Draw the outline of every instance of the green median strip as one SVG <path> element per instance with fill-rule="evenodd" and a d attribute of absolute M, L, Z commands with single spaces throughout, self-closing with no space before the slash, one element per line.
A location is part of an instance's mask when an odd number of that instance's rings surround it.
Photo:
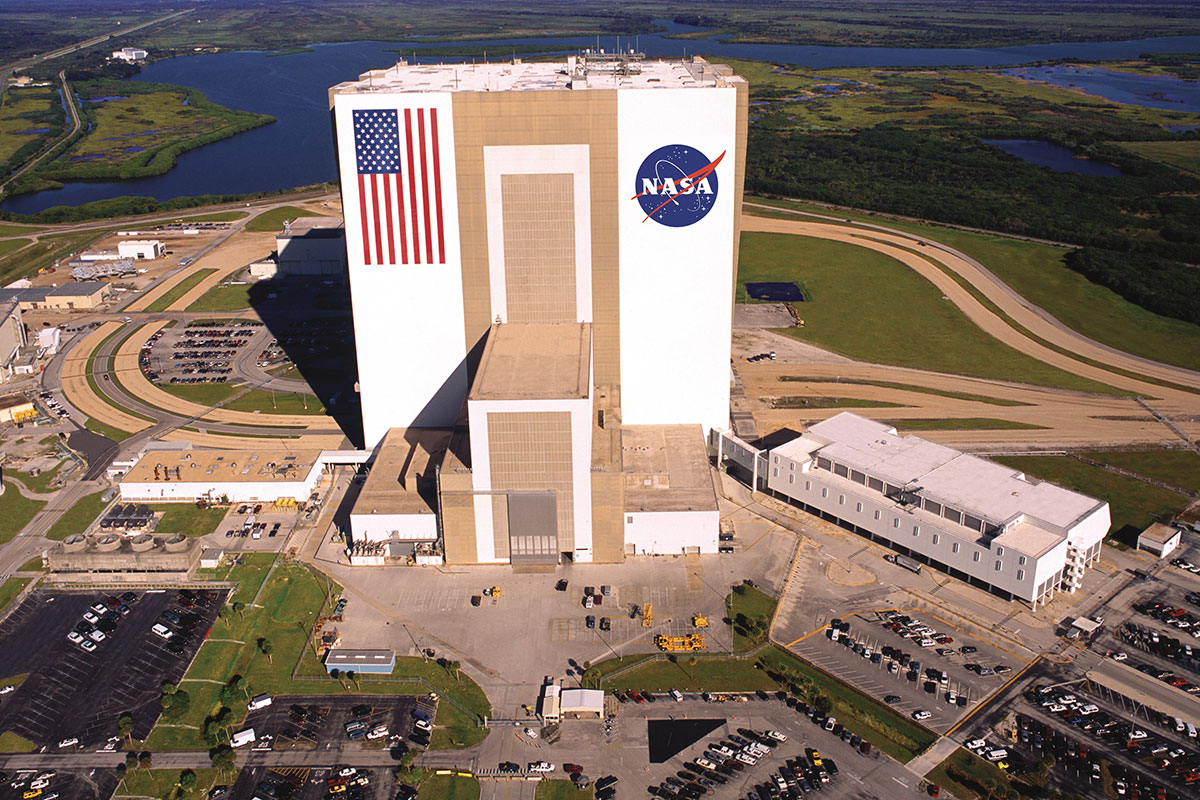
<path fill-rule="evenodd" d="M 962 400 L 978 402 L 1000 406 L 1026 406 L 1030 404 L 1018 401 L 996 398 L 975 394 L 940 389 L 912 384 L 864 379 L 850 379 L 819 377 L 789 376 L 780 376 L 779 382 L 831 383 L 842 385 L 866 385 L 932 395 Z"/>
<path fill-rule="evenodd" d="M 197 270 L 185 278 L 147 306 L 145 310 L 149 312 L 156 312 L 165 310 L 202 282 L 207 277 L 217 271 L 211 267 Z"/>

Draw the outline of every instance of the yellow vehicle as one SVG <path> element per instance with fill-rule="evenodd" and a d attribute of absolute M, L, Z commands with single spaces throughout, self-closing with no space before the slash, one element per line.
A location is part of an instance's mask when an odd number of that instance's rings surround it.
<path fill-rule="evenodd" d="M 643 606 L 642 615 L 642 625 L 645 629 L 651 627 L 653 622 L 653 606 L 651 603 L 647 603 Z"/>
<path fill-rule="evenodd" d="M 483 596 L 490 596 L 494 598 L 499 598 L 502 593 L 501 587 L 497 586 L 493 586 L 483 590 Z"/>
<path fill-rule="evenodd" d="M 699 628 L 707 628 L 709 623 L 707 616 L 701 615 L 697 615 L 693 617 L 693 623 L 694 627 Z"/>
<path fill-rule="evenodd" d="M 670 652 L 703 650 L 705 646 L 705 634 L 690 634 L 685 636 L 672 636 L 660 635 L 656 636 L 654 642 L 662 650 Z"/>
<path fill-rule="evenodd" d="M 42 795 L 43 792 L 42 789 L 36 789 L 34 790 L 28 790 L 23 793 L 23 800 L 33 800 L 38 797 Z"/>

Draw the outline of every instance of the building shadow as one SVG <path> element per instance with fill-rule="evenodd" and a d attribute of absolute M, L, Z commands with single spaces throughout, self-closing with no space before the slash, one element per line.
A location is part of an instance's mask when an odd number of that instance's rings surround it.
<path fill-rule="evenodd" d="M 360 401 L 357 391 L 357 361 L 352 323 L 349 282 L 326 276 L 278 276 L 255 284 L 249 290 L 250 303 L 276 341 L 278 349 L 295 365 L 296 370 L 324 406 L 328 415 L 355 447 L 363 447 L 363 430 Z"/>

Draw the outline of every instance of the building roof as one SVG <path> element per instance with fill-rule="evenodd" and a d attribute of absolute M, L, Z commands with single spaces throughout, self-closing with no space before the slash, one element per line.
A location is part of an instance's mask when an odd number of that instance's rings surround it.
<path fill-rule="evenodd" d="M 717 503 L 703 433 L 700 424 L 688 425 L 649 425 L 625 426 L 621 428 L 622 471 L 624 475 L 624 511 L 716 511 Z"/>
<path fill-rule="evenodd" d="M 376 649 L 339 649 L 330 649 L 326 654 L 324 663 L 326 667 L 344 667 L 381 666 L 395 663 L 395 654 L 394 650 Z"/>
<path fill-rule="evenodd" d="M 560 707 L 562 713 L 577 713 L 581 712 L 594 713 L 603 713 L 604 701 L 604 691 L 595 689 L 565 689 L 561 690 Z"/>
<path fill-rule="evenodd" d="M 293 482 L 305 480 L 318 461 L 321 450 L 193 450 L 175 451 L 151 451 L 141 458 L 122 479 L 122 483 L 156 483 L 156 466 L 159 471 L 157 482 L 196 483 L 204 484 L 242 482 Z M 167 480 L 162 479 L 164 466 L 166 470 Z M 178 478 L 175 471 L 178 466 Z"/>
<path fill-rule="evenodd" d="M 1145 543 L 1163 545 L 1182 535 L 1178 529 L 1159 523 L 1153 523 L 1139 535 L 1138 542 L 1139 546 Z"/>
<path fill-rule="evenodd" d="M 292 238 L 299 237 L 322 238 L 336 238 L 344 236 L 344 220 L 340 217 L 312 217 L 304 216 L 294 220 L 277 234 L 277 238 Z"/>
<path fill-rule="evenodd" d="M 54 287 L 33 287 L 22 289 L 0 289 L 0 304 L 7 301 L 26 302 L 43 302 L 50 296 L 92 296 L 106 290 L 109 284 L 99 281 L 77 281 Z"/>
<path fill-rule="evenodd" d="M 775 451 L 794 459 L 804 460 L 817 454 L 832 461 L 972 514 L 996 525 L 1003 525 L 1023 515 L 1066 532 L 1081 520 L 1105 504 L 1101 501 L 1047 482 L 1029 478 L 1019 471 L 910 435 L 901 437 L 892 427 L 846 412 L 809 427 L 805 435 L 782 446 Z"/>
<path fill-rule="evenodd" d="M 585 323 L 528 324 L 522 322 L 492 325 L 468 400 L 579 399 L 588 397 L 591 386 L 591 324 Z"/>
<path fill-rule="evenodd" d="M 723 65 L 714 65 L 699 57 L 682 60 L 643 60 L 636 56 L 591 53 L 550 61 L 525 62 L 520 59 L 497 63 L 463 64 L 408 64 L 402 60 L 393 67 L 362 73 L 358 79 L 331 87 L 330 95 L 381 92 L 474 92 L 618 89 L 707 88 L 727 86 L 744 81 Z"/>
<path fill-rule="evenodd" d="M 378 448 L 368 476 L 354 504 L 352 515 L 400 515 L 436 513 L 437 481 L 435 471 L 441 463 L 451 436 L 451 430 L 392 428 L 385 436 Z"/>

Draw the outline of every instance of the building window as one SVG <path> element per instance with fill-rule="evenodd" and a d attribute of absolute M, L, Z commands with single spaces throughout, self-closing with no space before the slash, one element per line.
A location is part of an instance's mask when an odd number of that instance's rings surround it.
<path fill-rule="evenodd" d="M 856 470 L 852 470 L 850 476 L 852 481 L 861 485 L 865 485 L 866 481 L 866 477 L 865 474 Z"/>
<path fill-rule="evenodd" d="M 835 463 L 833 466 L 833 470 L 836 475 L 843 477 L 848 477 L 849 471 L 847 467 L 841 464 Z"/>
<path fill-rule="evenodd" d="M 633 522 L 633 516 L 628 514 L 627 519 L 627 524 L 632 524 Z"/>
<path fill-rule="evenodd" d="M 937 534 L 933 534 L 932 539 L 932 544 L 934 545 L 938 545 L 940 541 L 940 536 Z"/>
<path fill-rule="evenodd" d="M 935 515 L 940 516 L 942 507 L 941 504 L 927 499 L 924 502 L 924 509 Z"/>
<path fill-rule="evenodd" d="M 898 518 L 894 518 L 893 521 L 893 527 L 898 529 L 900 526 L 900 519 Z"/>
<path fill-rule="evenodd" d="M 958 553 L 960 549 L 960 543 L 955 541 L 952 545 L 952 552 L 954 553 Z"/>
<path fill-rule="evenodd" d="M 960 524 L 962 520 L 962 516 L 960 512 L 954 509 L 945 506 L 943 514 L 944 518 L 956 524 Z"/>
<path fill-rule="evenodd" d="M 981 519 L 968 515 L 966 515 L 963 520 L 963 524 L 968 527 L 977 531 L 983 531 L 983 523 Z"/>
<path fill-rule="evenodd" d="M 897 495 L 901 492 L 901 488 L 897 486 L 890 484 L 886 484 L 885 490 L 885 494 L 891 497 Z"/>
<path fill-rule="evenodd" d="M 795 462 L 790 462 L 789 464 L 789 468 L 793 471 L 795 470 Z"/>
<path fill-rule="evenodd" d="M 919 536 L 919 527 L 918 525 L 914 525 L 912 529 L 912 534 L 915 538 L 915 536 Z"/>
<path fill-rule="evenodd" d="M 977 551 L 973 553 L 973 561 L 975 562 L 979 562 L 980 560 L 980 553 Z"/>
<path fill-rule="evenodd" d="M 1001 571 L 1002 569 L 1002 561 L 998 559 L 995 563 L 995 571 Z"/>
<path fill-rule="evenodd" d="M 775 464 L 778 464 L 780 459 L 778 455 L 777 455 L 775 456 L 774 456 L 773 460 Z"/>
<path fill-rule="evenodd" d="M 795 482 L 795 475 L 793 474 L 794 475 L 789 475 L 789 484 L 794 484 Z"/>
<path fill-rule="evenodd" d="M 839 495 L 839 505 L 844 505 L 845 503 L 845 495 Z"/>
<path fill-rule="evenodd" d="M 875 510 L 874 515 L 874 519 L 878 521 L 879 520 L 881 519 L 881 511 L 879 510 Z"/>
<path fill-rule="evenodd" d="M 1025 565 L 1027 561 L 1026 557 L 1024 556 L 1020 556 L 1018 560 L 1019 565 Z"/>
<path fill-rule="evenodd" d="M 828 497 L 828 488 L 822 488 L 821 492 L 821 496 L 824 498 Z"/>
<path fill-rule="evenodd" d="M 881 492 L 883 491 L 884 484 L 881 480 L 876 478 L 870 477 L 867 482 L 868 487 L 873 490 Z"/>
<path fill-rule="evenodd" d="M 999 556 L 1003 556 L 1004 552 L 1004 548 L 1001 546 L 997 546 L 996 551 L 996 555 Z"/>
<path fill-rule="evenodd" d="M 774 477 L 778 477 L 778 468 L 773 468 L 772 472 L 772 476 Z"/>
<path fill-rule="evenodd" d="M 1023 581 L 1025 577 L 1025 573 L 1024 570 L 1018 569 L 1016 575 L 1018 581 Z"/>
<path fill-rule="evenodd" d="M 817 461 L 817 466 L 819 469 L 830 470 L 831 468 L 831 463 L 829 459 L 818 456 Z"/>
<path fill-rule="evenodd" d="M 860 502 L 856 504 L 856 510 L 858 513 L 862 513 L 863 509 L 863 504 Z"/>
<path fill-rule="evenodd" d="M 805 481 L 805 487 L 804 487 L 806 491 L 811 491 L 811 481 Z"/>

